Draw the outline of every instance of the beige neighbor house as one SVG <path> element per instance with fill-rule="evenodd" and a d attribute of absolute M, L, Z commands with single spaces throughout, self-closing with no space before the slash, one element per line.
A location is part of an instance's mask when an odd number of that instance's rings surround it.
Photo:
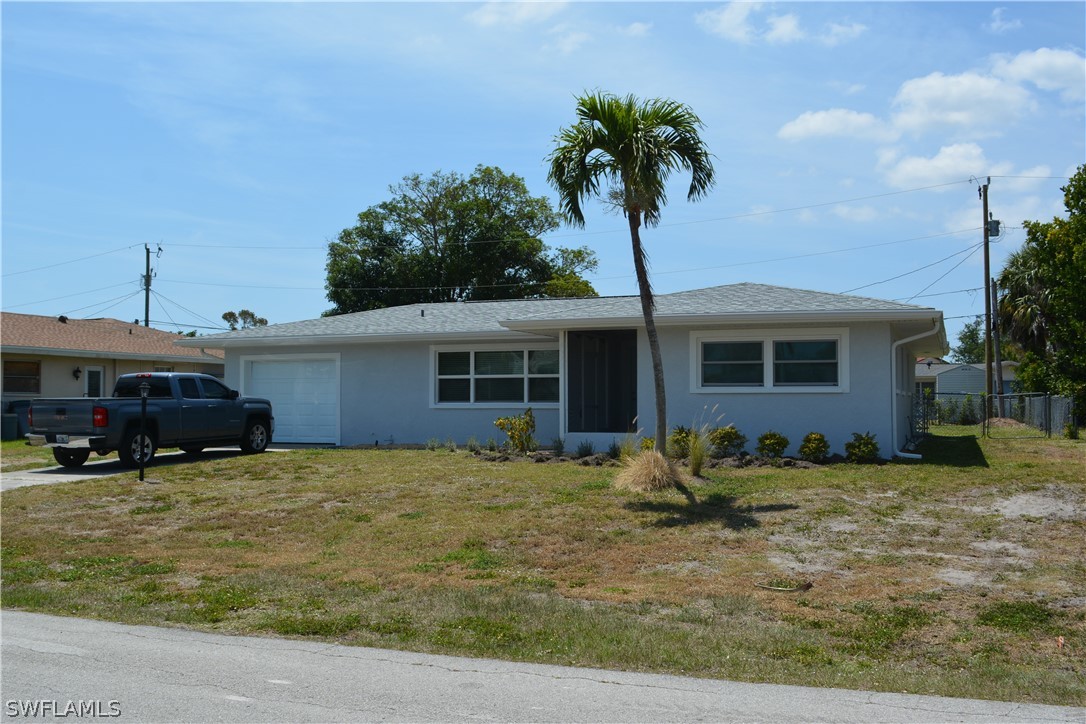
<path fill-rule="evenodd" d="M 7 413 L 13 404 L 41 397 L 96 397 L 110 395 L 115 377 L 121 374 L 145 371 L 199 372 L 223 377 L 223 351 L 177 346 L 180 335 L 110 318 L 76 319 L 0 312 L 0 355 L 3 367 L 2 410 Z"/>

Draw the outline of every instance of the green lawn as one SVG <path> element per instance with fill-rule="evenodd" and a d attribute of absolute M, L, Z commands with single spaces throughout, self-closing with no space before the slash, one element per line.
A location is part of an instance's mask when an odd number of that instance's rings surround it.
<path fill-rule="evenodd" d="M 785 468 L 712 469 L 689 486 L 696 503 L 674 491 L 643 497 L 611 488 L 615 469 L 557 463 L 486 463 L 463 451 L 312 450 L 223 458 L 150 469 L 155 485 L 139 484 L 134 473 L 64 485 L 19 488 L 2 494 L 3 607 L 223 632 L 316 638 L 348 644 L 709 677 L 1079 705 L 1086 697 L 1086 569 L 1082 553 L 1086 530 L 1086 445 L 1082 440 L 978 440 L 973 428 L 945 428 L 925 445 L 925 461 L 872 466 L 838 465 L 809 470 Z M 809 583 L 809 590 L 783 593 L 758 586 Z"/>

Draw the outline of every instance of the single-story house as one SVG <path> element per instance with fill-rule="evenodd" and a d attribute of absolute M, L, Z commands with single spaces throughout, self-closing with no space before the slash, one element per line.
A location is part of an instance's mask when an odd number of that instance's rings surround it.
<path fill-rule="evenodd" d="M 0 312 L 0 353 L 3 365 L 2 407 L 6 412 L 12 403 L 42 397 L 94 397 L 110 395 L 116 377 L 123 373 L 146 371 L 202 372 L 222 377 L 224 368 L 223 354 L 220 349 L 183 348 L 174 344 L 180 337 L 176 334 L 110 318 L 80 319 Z"/>
<path fill-rule="evenodd" d="M 984 395 L 986 390 L 985 364 L 947 363 L 940 359 L 922 359 L 915 365 L 916 393 L 936 397 L 940 394 L 959 395 Z M 1002 362 L 1003 380 L 1003 390 L 1001 394 L 1013 394 L 1012 383 L 1016 380 L 1015 373 L 1019 363 L 1014 361 Z M 993 386 L 996 379 L 993 375 Z"/>
<path fill-rule="evenodd" d="M 225 382 L 245 394 L 269 398 L 273 403 L 277 441 L 344 445 L 421 443 L 431 440 L 503 439 L 493 420 L 532 408 L 537 422 L 536 437 L 544 447 L 559 437 L 569 447 L 589 439 L 599 451 L 634 429 L 654 430 L 653 372 L 638 296 L 415 304 L 236 331 L 177 343 L 225 350 Z M 839 453 L 854 433 L 874 432 L 885 456 L 900 452 L 908 440 L 916 357 L 948 350 L 941 312 L 931 308 L 867 298 L 754 284 L 736 284 L 656 296 L 656 321 L 663 359 L 669 426 L 700 421 L 735 425 L 752 441 L 770 428 L 789 437 L 793 454 L 807 432 L 821 431 Z"/>

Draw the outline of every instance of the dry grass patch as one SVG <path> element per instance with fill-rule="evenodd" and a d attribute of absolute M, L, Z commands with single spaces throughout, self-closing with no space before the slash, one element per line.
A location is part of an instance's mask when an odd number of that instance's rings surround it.
<path fill-rule="evenodd" d="M 656 450 L 646 450 L 624 459 L 622 469 L 615 478 L 614 484 L 619 489 L 633 492 L 650 493 L 676 487 L 684 483 L 684 476 L 676 464 Z"/>
<path fill-rule="evenodd" d="M 979 441 L 967 429 L 930 442 L 926 462 L 873 466 L 837 465 L 808 470 L 768 468 L 712 469 L 706 477 L 648 494 L 617 489 L 614 470 L 569 464 L 495 463 L 448 451 L 323 450 L 211 460 L 154 469 L 158 485 L 140 485 L 132 475 L 4 492 L 3 606 L 136 622 L 255 634 L 316 637 L 351 644 L 750 680 L 1069 704 L 1086 697 L 1086 571 L 1080 552 L 1086 529 L 1086 469 L 1073 463 L 1086 449 L 1082 441 Z M 811 584 L 810 590 L 787 593 L 754 587 L 772 580 Z"/>

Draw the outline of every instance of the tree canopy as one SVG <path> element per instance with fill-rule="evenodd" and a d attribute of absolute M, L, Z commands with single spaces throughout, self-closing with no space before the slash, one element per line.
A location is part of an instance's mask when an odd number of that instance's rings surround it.
<path fill-rule="evenodd" d="M 456 173 L 433 172 L 428 178 L 414 173 L 390 188 L 391 198 L 359 213 L 357 225 L 343 230 L 329 245 L 326 267 L 326 294 L 334 306 L 326 316 L 420 302 L 442 302 L 560 296 L 596 296 L 596 292 L 582 274 L 597 268 L 596 256 L 587 247 L 550 249 L 539 237 L 559 227 L 560 218 L 545 197 L 532 197 L 521 177 L 480 164 L 468 178 Z"/>
<path fill-rule="evenodd" d="M 231 331 L 242 329 L 265 326 L 268 324 L 268 320 L 258 316 L 249 310 L 242 309 L 237 312 L 231 311 L 227 311 L 222 315 L 222 319 L 228 324 Z"/>
<path fill-rule="evenodd" d="M 966 364 L 985 363 L 985 342 L 983 316 L 977 316 L 972 322 L 966 323 L 958 335 L 958 345 L 952 348 L 951 352 L 954 362 Z"/>
<path fill-rule="evenodd" d="M 1004 335 L 1026 354 L 1016 376 L 1025 391 L 1038 391 L 1073 396 L 1079 416 L 1086 410 L 1086 257 L 1086 165 L 1080 166 L 1068 184 L 1063 187 L 1067 219 L 1057 217 L 1048 222 L 1024 221 L 1028 236 L 1022 247 L 1010 256 L 997 281 L 999 287 L 998 314 Z"/>

